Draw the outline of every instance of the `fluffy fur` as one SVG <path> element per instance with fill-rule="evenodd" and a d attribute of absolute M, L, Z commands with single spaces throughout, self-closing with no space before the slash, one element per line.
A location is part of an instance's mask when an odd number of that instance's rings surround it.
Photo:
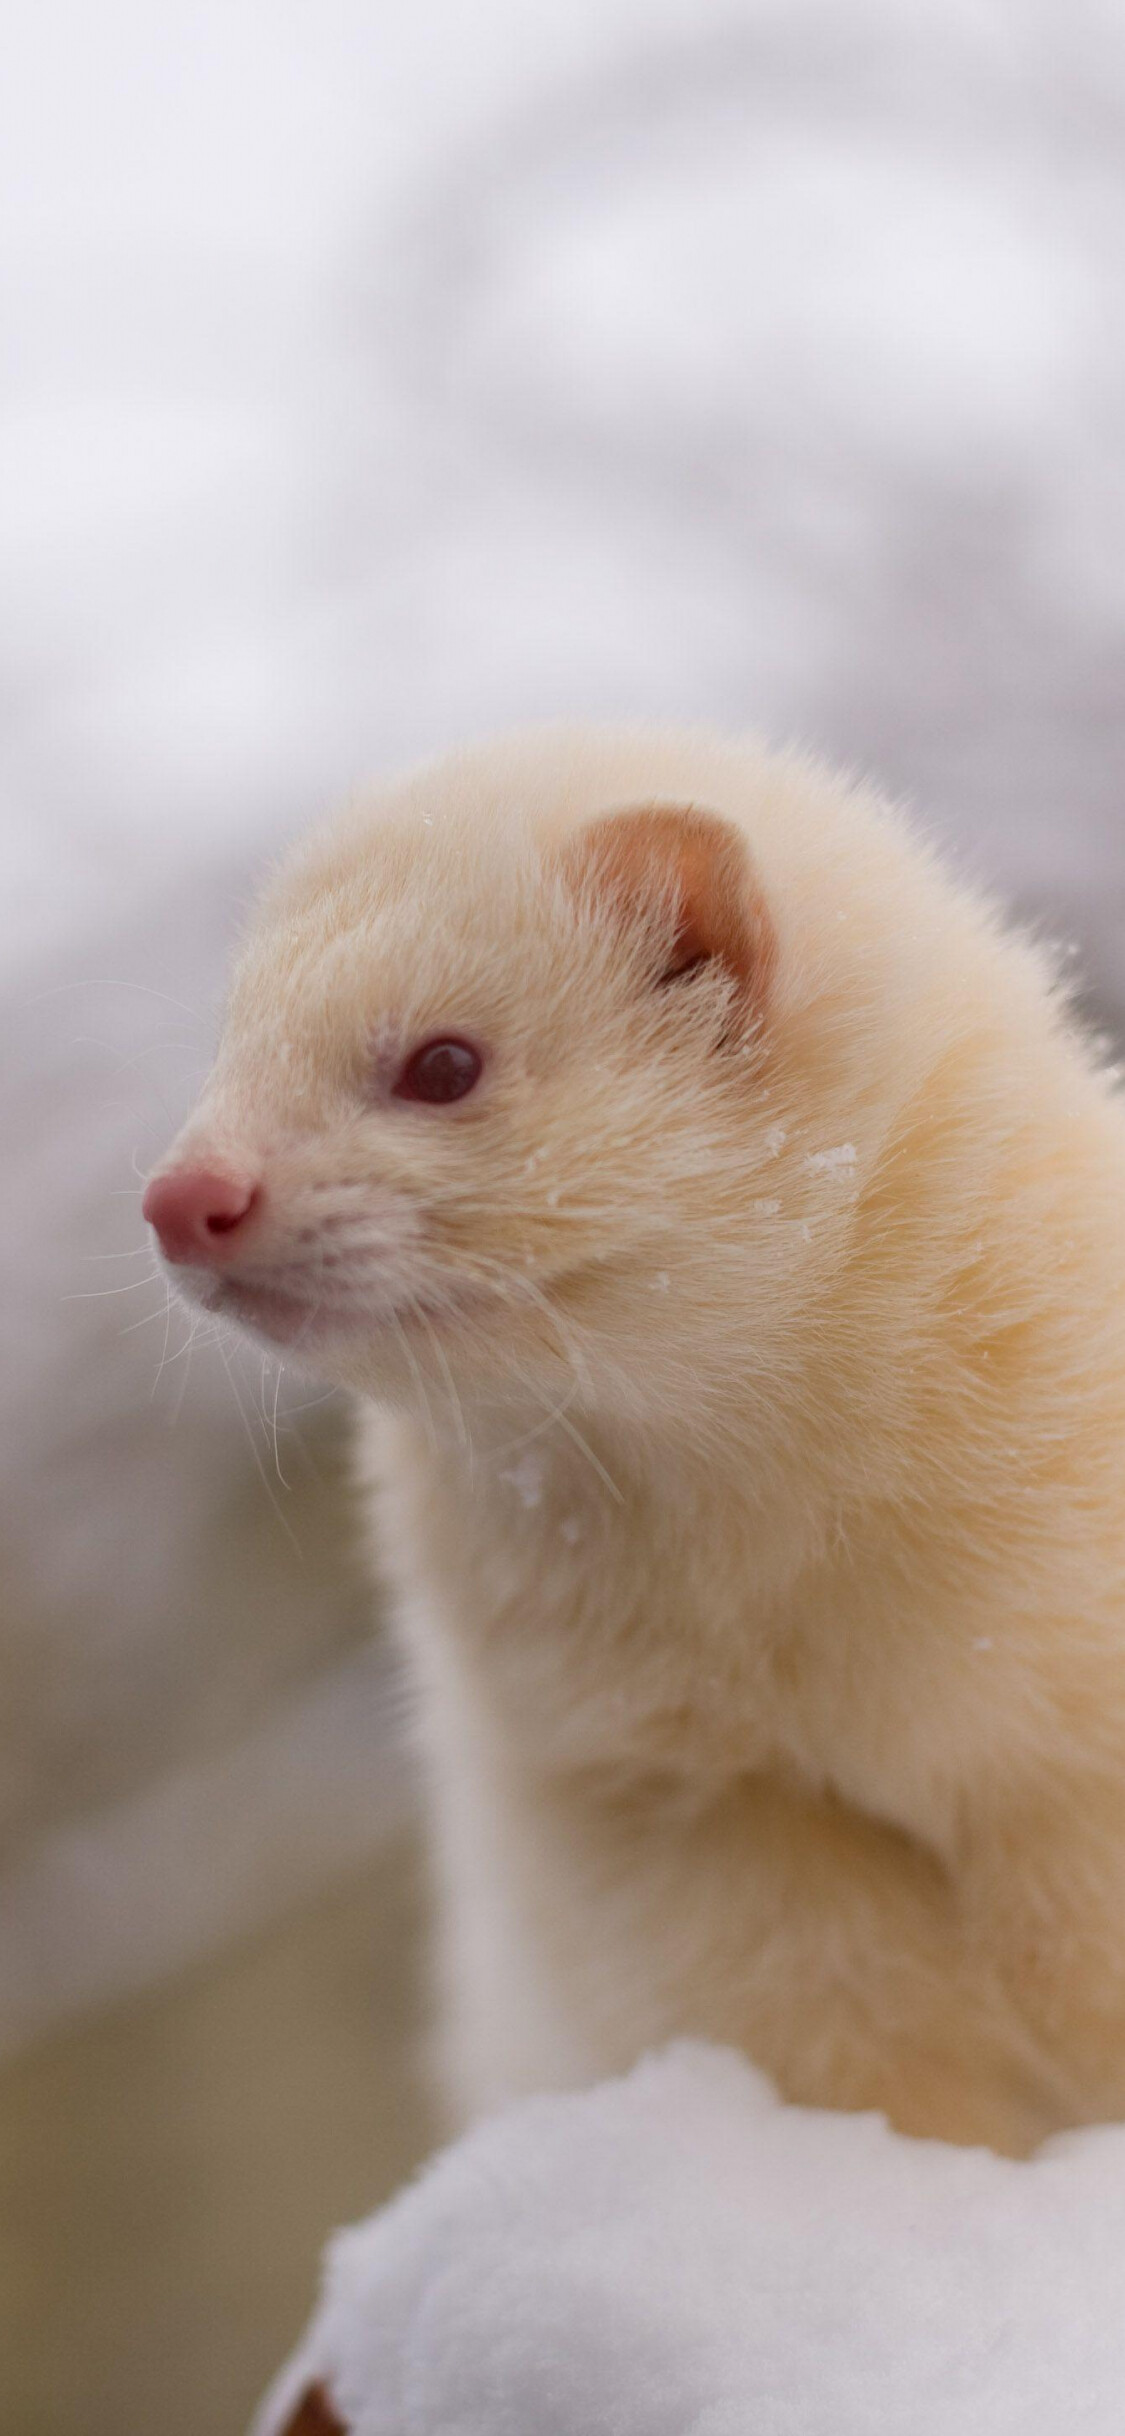
<path fill-rule="evenodd" d="M 1048 959 L 962 887 L 886 805 L 803 761 L 690 734 L 553 732 L 466 753 L 415 775 L 319 835 L 277 875 L 246 947 L 212 1084 L 172 1157 L 224 1162 L 262 1181 L 261 1204 L 225 1268 L 188 1286 L 363 1398 L 365 1461 L 419 1698 L 439 1885 L 446 2079 L 460 2116 L 529 2090 L 610 2073 L 676 2032 L 739 2044 L 795 2100 L 884 2110 L 901 2129 L 1022 2151 L 1055 2125 L 1125 2113 L 1125 1122 L 1111 1079 L 1072 1021 Z M 446 1109 L 396 1100 L 392 1080 L 413 1044 L 456 1031 L 488 1053 L 479 1089 Z M 605 852 L 606 818 L 653 804 L 714 815 L 715 856 L 696 867 L 662 814 L 648 856 Z M 745 924 L 731 912 L 731 854 L 741 862 Z"/>

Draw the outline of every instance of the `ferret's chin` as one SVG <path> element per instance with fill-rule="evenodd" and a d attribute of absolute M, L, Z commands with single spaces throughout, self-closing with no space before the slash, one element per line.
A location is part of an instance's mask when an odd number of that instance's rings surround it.
<path fill-rule="evenodd" d="M 399 1339 L 415 1320 L 432 1332 L 433 1326 L 456 1315 L 458 1304 L 426 1302 L 414 1297 L 401 1305 L 391 1300 L 358 1298 L 347 1303 L 318 1300 L 314 1295 L 243 1281 L 232 1276 L 217 1278 L 210 1271 L 179 1268 L 174 1272 L 177 1288 L 189 1304 L 275 1351 L 284 1351 L 291 1360 L 307 1361 L 329 1377 L 339 1373 L 342 1382 L 358 1367 L 365 1372 L 390 1334 Z"/>
<path fill-rule="evenodd" d="M 346 1329 L 350 1321 L 338 1311 L 276 1289 L 242 1285 L 229 1280 L 212 1289 L 204 1299 L 206 1309 L 274 1347 L 282 1347 L 290 1354 L 315 1353 L 328 1338 Z"/>
<path fill-rule="evenodd" d="M 225 1278 L 217 1279 L 208 1271 L 179 1268 L 173 1273 L 177 1290 L 189 1307 L 228 1324 L 258 1341 L 296 1355 L 307 1349 L 314 1355 L 328 1339 L 355 1325 L 354 1316 L 317 1303 L 313 1298 Z"/>

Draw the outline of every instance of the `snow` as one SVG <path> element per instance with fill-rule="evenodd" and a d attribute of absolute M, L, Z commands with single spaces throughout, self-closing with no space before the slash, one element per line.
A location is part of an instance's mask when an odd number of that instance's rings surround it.
<path fill-rule="evenodd" d="M 882 2119 L 784 2107 L 763 2078 L 730 2052 L 683 2042 L 592 2091 L 525 2102 L 480 2128 L 433 2163 L 413 2189 L 330 2245 L 323 2298 L 305 2340 L 256 2422 L 256 2436 L 275 2436 L 307 2383 L 323 2378 L 352 2436 L 679 2436 L 1015 2436 L 1120 2436 L 1125 2390 L 1125 2127 L 1066 2134 L 1028 2164 L 893 2135 Z"/>
<path fill-rule="evenodd" d="M 516 1463 L 500 1472 L 499 1479 L 514 1489 L 521 1505 L 527 1510 L 537 1507 L 542 1499 L 546 1473 L 545 1459 L 539 1452 L 529 1449 L 521 1455 Z"/>
<path fill-rule="evenodd" d="M 854 1144 L 846 1143 L 835 1147 L 807 1155 L 804 1162 L 805 1168 L 810 1172 L 833 1176 L 842 1174 L 854 1167 L 857 1159 L 857 1152 Z"/>

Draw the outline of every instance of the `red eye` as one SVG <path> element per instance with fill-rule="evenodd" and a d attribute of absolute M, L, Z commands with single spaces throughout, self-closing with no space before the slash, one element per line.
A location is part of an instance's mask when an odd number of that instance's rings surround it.
<path fill-rule="evenodd" d="M 479 1052 L 468 1041 L 451 1036 L 432 1039 L 421 1046 L 407 1059 L 393 1087 L 395 1096 L 432 1105 L 443 1105 L 463 1098 L 473 1089 L 481 1074 L 483 1061 Z"/>

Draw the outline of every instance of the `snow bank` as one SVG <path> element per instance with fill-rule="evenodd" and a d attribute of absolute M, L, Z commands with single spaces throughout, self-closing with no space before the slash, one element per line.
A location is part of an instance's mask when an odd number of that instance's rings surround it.
<path fill-rule="evenodd" d="M 259 2416 L 254 2436 L 278 2436 L 308 2383 L 323 2380 L 352 2436 L 683 2436 L 1011 2436 L 1119 2436 L 1125 2421 L 1125 2126 L 1064 2135 L 1027 2165 L 892 2134 L 883 2120 L 783 2106 L 763 2078 L 732 2053 L 681 2042 L 614 2083 L 519 2105 L 446 2152 L 393 2204 L 330 2245 L 323 2298 L 306 2339 Z"/>

